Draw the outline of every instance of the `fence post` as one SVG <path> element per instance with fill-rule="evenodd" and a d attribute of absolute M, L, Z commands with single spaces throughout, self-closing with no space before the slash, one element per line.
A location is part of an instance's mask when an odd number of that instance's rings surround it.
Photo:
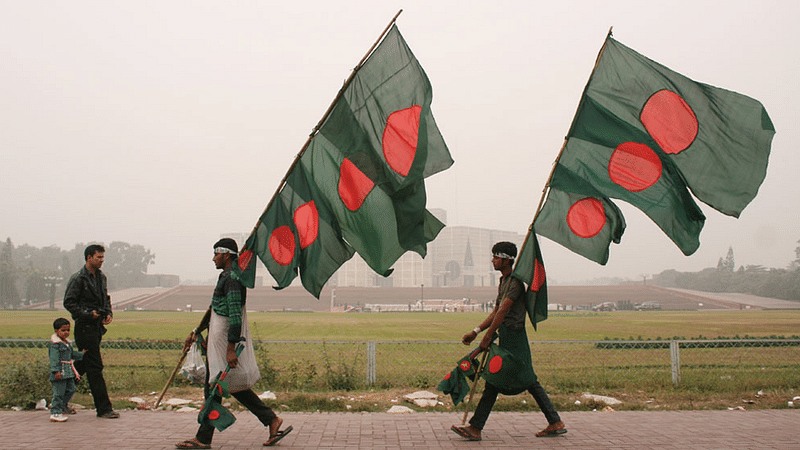
<path fill-rule="evenodd" d="M 367 341 L 367 385 L 372 386 L 376 381 L 376 343 L 373 341 Z"/>
<path fill-rule="evenodd" d="M 679 341 L 673 340 L 670 343 L 670 350 L 672 378 L 673 384 L 677 386 L 680 381 L 680 364 L 679 345 Z"/>

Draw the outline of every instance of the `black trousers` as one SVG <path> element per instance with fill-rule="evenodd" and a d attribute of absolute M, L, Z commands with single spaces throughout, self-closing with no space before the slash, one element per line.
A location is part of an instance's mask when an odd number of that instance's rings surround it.
<path fill-rule="evenodd" d="M 470 425 L 480 430 L 482 430 L 491 412 L 499 393 L 498 388 L 486 382 L 482 396 L 470 421 Z M 560 421 L 560 417 L 541 384 L 538 381 L 527 390 L 532 395 L 540 409 L 544 414 L 549 424 L 553 424 Z"/>
<path fill-rule="evenodd" d="M 97 416 L 101 416 L 114 410 L 108 395 L 106 383 L 103 374 L 104 367 L 100 350 L 100 345 L 102 338 L 102 328 L 99 322 L 92 322 L 90 323 L 76 323 L 75 340 L 78 350 L 86 350 L 82 360 L 75 362 L 75 366 L 79 374 L 86 377 L 94 402 Z"/>
<path fill-rule="evenodd" d="M 237 392 L 230 394 L 240 403 L 253 413 L 265 427 L 269 427 L 270 423 L 277 417 L 271 408 L 267 407 L 255 393 L 250 389 Z M 199 442 L 206 444 L 211 444 L 215 428 L 212 426 L 201 425 L 197 431 L 196 438 Z"/>

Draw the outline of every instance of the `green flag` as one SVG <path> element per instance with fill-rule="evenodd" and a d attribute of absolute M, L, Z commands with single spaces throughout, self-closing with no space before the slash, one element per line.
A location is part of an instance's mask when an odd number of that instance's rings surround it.
<path fill-rule="evenodd" d="M 357 251 L 372 269 L 384 276 L 389 276 L 392 266 L 403 253 L 410 250 L 425 256 L 428 242 L 434 239 L 444 225 L 427 210 L 424 178 L 450 167 L 453 162 L 431 112 L 432 91 L 430 82 L 396 27 L 392 26 L 383 39 L 345 87 L 289 175 L 278 197 L 264 214 L 246 246 L 261 258 L 281 288 L 287 285 L 299 274 L 305 288 L 317 297 L 326 280 Z M 253 256 L 245 251 L 239 260 L 244 279 L 254 278 Z"/>
<path fill-rule="evenodd" d="M 763 105 L 756 100 L 741 94 L 694 81 L 651 60 L 609 37 L 597 67 L 586 89 L 584 100 L 591 99 L 609 115 L 651 137 L 656 143 L 633 141 L 648 145 L 661 159 L 671 159 L 696 197 L 722 213 L 736 217 L 755 196 L 765 177 L 771 142 L 775 129 Z M 633 167 L 650 170 L 647 164 L 640 163 Z M 581 125 L 577 120 L 574 129 Z"/>
<path fill-rule="evenodd" d="M 254 251 L 266 266 L 277 283 L 276 289 L 281 289 L 290 285 L 299 272 L 303 286 L 313 295 L 318 298 L 325 283 L 341 265 L 352 257 L 354 250 L 343 240 L 338 223 L 330 210 L 326 201 L 320 201 L 321 197 L 309 182 L 302 164 L 298 164 L 290 174 L 277 199 L 263 215 L 257 228 L 248 241 L 246 247 Z M 248 264 L 243 255 L 239 257 L 241 264 Z"/>
<path fill-rule="evenodd" d="M 600 253 L 598 235 L 592 235 L 592 245 L 566 221 L 564 212 L 582 195 L 597 198 L 607 215 L 611 198 L 625 200 L 645 212 L 687 256 L 699 248 L 699 237 L 705 218 L 690 193 L 720 212 L 737 217 L 756 194 L 765 176 L 774 128 L 763 106 L 758 101 L 740 94 L 693 81 L 635 52 L 609 37 L 584 93 L 551 182 L 560 193 L 550 193 L 536 223 L 548 221 L 546 226 L 536 226 L 540 233 L 601 264 L 607 262 L 608 250 Z M 570 182 L 578 179 L 584 183 L 581 188 L 569 187 Z M 615 239 L 601 239 L 607 243 L 619 241 L 624 225 Z M 625 224 L 617 209 L 618 223 Z"/>
<path fill-rule="evenodd" d="M 614 203 L 585 181 L 568 171 L 563 171 L 557 166 L 555 172 L 562 174 L 553 177 L 546 200 L 534 223 L 536 232 L 587 258 L 600 264 L 606 264 L 609 257 L 609 247 L 612 242 L 619 243 L 626 226 L 622 213 Z"/>
<path fill-rule="evenodd" d="M 431 113 L 432 90 L 429 80 L 394 25 L 375 50 L 360 68 L 337 102 L 302 156 L 301 162 L 338 221 L 344 238 L 375 271 L 385 276 L 389 274 L 394 263 L 405 251 L 412 250 L 425 257 L 428 244 L 445 225 L 426 210 L 424 178 L 450 167 L 453 162 Z"/>
<path fill-rule="evenodd" d="M 548 304 L 547 286 L 545 269 L 537 237 L 535 232 L 532 227 L 527 235 L 513 271 L 512 276 L 525 283 L 527 287 L 525 293 L 526 307 L 530 320 L 536 330 L 537 323 L 547 318 Z"/>

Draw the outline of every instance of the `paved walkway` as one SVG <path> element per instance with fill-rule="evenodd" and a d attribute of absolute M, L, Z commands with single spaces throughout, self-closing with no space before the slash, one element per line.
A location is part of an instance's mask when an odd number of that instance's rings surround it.
<path fill-rule="evenodd" d="M 492 413 L 481 442 L 466 442 L 448 429 L 452 424 L 460 424 L 461 413 L 421 413 L 399 414 L 377 413 L 282 413 L 286 425 L 293 425 L 294 431 L 279 443 L 278 448 L 346 450 L 351 449 L 412 449 L 416 450 L 501 448 L 552 449 L 646 449 L 650 450 L 723 449 L 800 449 L 800 410 L 629 412 L 565 412 L 561 414 L 569 430 L 566 435 L 550 438 L 535 438 L 534 433 L 545 425 L 540 413 Z M 97 419 L 91 411 L 80 411 L 65 423 L 51 423 L 47 412 L 38 411 L 22 412 L 0 411 L 0 449 L 74 449 L 78 448 L 126 450 L 174 449 L 174 442 L 193 436 L 197 426 L 195 414 L 163 411 L 129 411 L 121 411 L 121 419 Z M 230 429 L 216 435 L 213 448 L 221 450 L 259 448 L 266 439 L 266 432 L 249 412 L 237 412 L 237 421 Z"/>

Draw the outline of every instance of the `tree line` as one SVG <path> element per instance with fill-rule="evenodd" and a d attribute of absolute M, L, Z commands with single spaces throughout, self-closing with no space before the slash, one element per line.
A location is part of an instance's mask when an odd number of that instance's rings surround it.
<path fill-rule="evenodd" d="M 742 293 L 766 297 L 788 300 L 800 300 L 800 245 L 795 249 L 796 259 L 786 268 L 769 268 L 759 265 L 740 266 L 736 268 L 733 248 L 730 247 L 726 256 L 719 259 L 717 267 L 704 269 L 698 272 L 679 272 L 673 269 L 667 270 L 653 276 L 653 284 L 665 287 L 672 287 L 711 292 Z"/>
<path fill-rule="evenodd" d="M 64 250 L 55 245 L 41 248 L 28 245 L 15 246 L 8 237 L 0 251 L 0 308 L 15 308 L 44 301 L 52 301 L 63 296 L 69 278 L 85 264 L 84 250 L 90 244 L 78 243 L 70 250 Z M 109 291 L 134 287 L 141 287 L 149 285 L 147 271 L 148 267 L 155 262 L 155 255 L 143 246 L 120 241 L 114 241 L 105 246 L 105 260 L 102 270 L 107 274 Z"/>

